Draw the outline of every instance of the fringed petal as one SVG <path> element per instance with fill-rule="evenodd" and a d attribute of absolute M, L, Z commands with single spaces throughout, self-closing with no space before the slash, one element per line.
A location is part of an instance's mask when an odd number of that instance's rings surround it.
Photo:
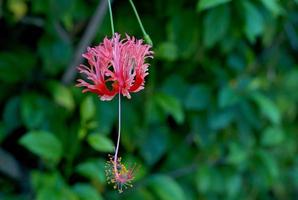
<path fill-rule="evenodd" d="M 137 92 L 144 89 L 145 78 L 148 74 L 148 70 L 149 64 L 145 63 L 145 58 L 153 58 L 153 51 L 150 50 L 151 46 L 143 43 L 143 40 L 138 40 L 134 37 L 127 34 L 125 38 L 121 40 L 120 34 L 116 33 L 110 40 L 106 36 L 101 44 L 97 46 L 87 48 L 87 52 L 82 55 L 87 61 L 89 65 L 81 65 L 77 68 L 80 73 L 86 75 L 87 80 L 91 81 L 90 83 L 78 78 L 77 87 L 84 87 L 83 92 L 91 92 L 97 94 L 101 100 L 106 101 L 112 100 L 116 94 L 120 93 L 128 98 L 131 98 L 130 92 Z M 108 81 L 112 83 L 110 90 L 107 85 Z"/>

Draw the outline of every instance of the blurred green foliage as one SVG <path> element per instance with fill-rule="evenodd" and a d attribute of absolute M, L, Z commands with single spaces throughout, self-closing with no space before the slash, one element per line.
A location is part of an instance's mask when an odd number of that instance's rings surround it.
<path fill-rule="evenodd" d="M 0 0 L 0 95 L 1 107 L 0 136 L 1 149 L 0 156 L 0 199 L 9 200 L 25 199 L 52 200 L 126 199 L 136 200 L 241 199 L 296 199 L 298 192 L 298 137 L 297 132 L 298 92 L 298 0 L 171 0 L 135 1 L 144 25 L 154 44 L 155 58 L 152 62 L 145 90 L 133 95 L 131 100 L 123 100 L 123 125 L 120 152 L 125 162 L 141 164 L 134 187 L 120 195 L 105 183 L 104 165 L 108 152 L 113 152 L 117 126 L 117 101 L 103 102 L 94 94 L 81 94 L 81 89 L 74 87 L 75 82 L 65 86 L 60 80 L 72 60 L 75 49 L 98 3 L 94 0 Z M 141 31 L 128 1 L 115 0 L 113 4 L 116 31 L 142 37 Z M 93 44 L 98 44 L 105 35 L 111 36 L 109 20 L 106 16 L 102 25 L 98 29 Z M 15 171 L 19 171 L 20 175 L 13 176 Z"/>

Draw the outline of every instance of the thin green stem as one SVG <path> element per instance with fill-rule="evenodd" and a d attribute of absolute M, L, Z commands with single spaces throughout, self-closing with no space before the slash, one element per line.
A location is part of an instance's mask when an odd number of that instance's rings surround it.
<path fill-rule="evenodd" d="M 111 0 L 108 0 L 109 10 L 110 20 L 112 32 L 112 35 L 114 35 L 114 26 L 113 17 L 111 5 Z"/>
<path fill-rule="evenodd" d="M 150 37 L 146 32 L 144 28 L 141 20 L 134 4 L 132 0 L 129 0 L 130 3 L 136 16 L 137 20 L 142 31 L 145 39 L 147 43 L 148 43 L 152 46 L 153 45 Z"/>
<path fill-rule="evenodd" d="M 129 0 L 130 3 L 133 9 L 139 24 L 142 31 L 144 35 L 148 35 L 147 34 L 143 26 L 140 18 L 137 11 L 135 6 L 132 0 Z"/>

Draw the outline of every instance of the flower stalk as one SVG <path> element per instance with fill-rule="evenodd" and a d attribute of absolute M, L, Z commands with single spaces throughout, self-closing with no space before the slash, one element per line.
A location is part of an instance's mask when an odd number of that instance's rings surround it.
<path fill-rule="evenodd" d="M 114 35 L 115 31 L 114 33 L 114 28 L 113 17 L 111 5 L 111 0 L 108 0 L 108 4 L 109 10 L 110 20 L 112 32 L 112 35 Z"/>
<path fill-rule="evenodd" d="M 132 0 L 129 0 L 130 3 L 136 16 L 138 22 L 143 34 L 143 36 L 145 40 L 149 45 L 153 46 L 153 43 L 150 37 L 147 33 L 144 28 L 141 20 L 134 4 Z"/>

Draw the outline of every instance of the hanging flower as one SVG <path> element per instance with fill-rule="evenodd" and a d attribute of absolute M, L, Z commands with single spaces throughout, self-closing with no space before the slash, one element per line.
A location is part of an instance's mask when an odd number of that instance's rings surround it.
<path fill-rule="evenodd" d="M 138 40 L 127 35 L 125 39 L 120 40 L 120 34 L 115 33 L 113 38 L 109 39 L 106 37 L 102 43 L 97 46 L 87 48 L 87 52 L 82 55 L 88 60 L 88 66 L 84 65 L 80 65 L 78 68 L 79 72 L 86 75 L 89 82 L 79 79 L 77 86 L 86 88 L 82 91 L 95 93 L 99 96 L 101 100 L 111 100 L 115 95 L 119 93 L 131 99 L 130 92 L 138 92 L 144 88 L 145 77 L 148 75 L 148 68 L 149 64 L 144 62 L 146 58 L 153 58 L 153 51 L 150 50 L 151 46 L 147 44 L 143 44 L 143 40 Z"/>

